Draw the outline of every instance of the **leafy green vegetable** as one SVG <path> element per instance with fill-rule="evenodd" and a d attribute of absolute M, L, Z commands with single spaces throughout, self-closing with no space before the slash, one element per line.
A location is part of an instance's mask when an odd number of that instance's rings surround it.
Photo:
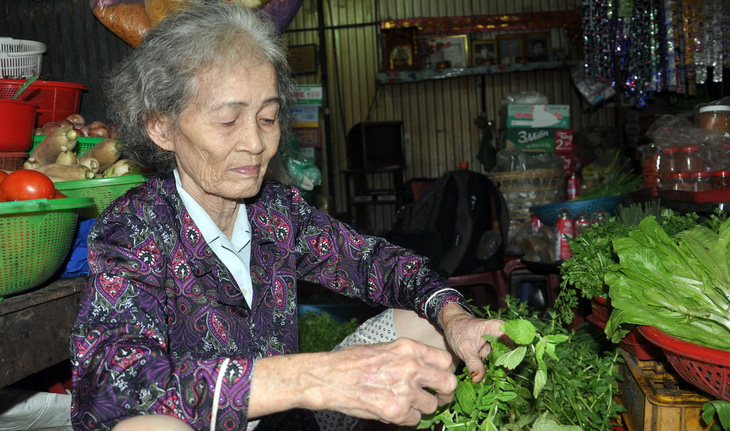
<path fill-rule="evenodd" d="M 704 404 L 702 408 L 702 418 L 704 422 L 709 424 L 716 415 L 719 421 L 719 425 L 715 425 L 712 429 L 714 431 L 719 429 L 724 430 L 730 429 L 730 402 L 723 400 L 714 400 Z"/>
<path fill-rule="evenodd" d="M 331 315 L 324 311 L 319 313 L 312 311 L 308 311 L 300 318 L 299 325 L 299 334 L 300 352 L 321 352 L 330 351 L 346 337 L 357 329 L 359 322 L 354 317 L 349 321 L 343 322 L 339 322 Z"/>
<path fill-rule="evenodd" d="M 542 318 L 535 314 L 530 315 L 526 304 L 508 297 L 508 309 L 492 311 L 487 308 L 478 312 L 484 317 L 505 319 L 507 323 L 502 328 L 515 344 L 509 346 L 493 336 L 485 336 L 493 350 L 485 362 L 486 376 L 481 382 L 472 383 L 466 368 L 458 376 L 459 380 L 454 401 L 431 415 L 424 416 L 418 428 L 433 428 L 441 424 L 445 430 L 543 430 L 547 431 L 612 430 L 611 418 L 617 419 L 623 407 L 613 402 L 617 376 L 616 363 L 621 360 L 619 354 L 595 327 L 588 325 L 577 331 L 568 330 L 554 319 L 554 315 Z"/>
<path fill-rule="evenodd" d="M 570 240 L 572 257 L 562 263 L 560 269 L 562 281 L 561 288 L 555 303 L 555 307 L 559 320 L 568 325 L 574 318 L 574 309 L 579 306 L 580 297 L 588 299 L 598 296 L 608 297 L 608 288 L 604 280 L 606 273 L 618 263 L 619 259 L 613 249 L 613 239 L 627 236 L 630 231 L 637 229 L 639 223 L 647 217 L 655 217 L 667 232 L 673 234 L 697 226 L 698 215 L 694 213 L 680 215 L 669 209 L 661 210 L 657 202 L 651 202 L 622 206 L 617 209 L 617 216 L 610 218 L 606 224 L 594 224 L 584 229 L 579 237 Z M 727 216 L 719 212 L 704 222 L 709 226 L 716 226 Z"/>
<path fill-rule="evenodd" d="M 613 309 L 605 330 L 608 337 L 615 342 L 620 341 L 627 332 L 626 325 L 647 325 L 654 326 L 673 336 L 705 346 L 726 350 L 730 350 L 730 267 L 728 247 L 730 243 L 730 219 L 711 225 L 714 229 L 699 225 L 671 236 L 652 216 L 643 220 L 636 229 L 629 232 L 627 237 L 613 239 L 614 250 L 619 258 L 619 264 L 608 270 L 604 279 L 609 288 L 609 295 Z"/>

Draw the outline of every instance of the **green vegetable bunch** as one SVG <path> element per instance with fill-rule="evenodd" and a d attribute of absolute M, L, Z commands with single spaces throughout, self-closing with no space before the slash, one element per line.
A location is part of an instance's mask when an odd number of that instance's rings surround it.
<path fill-rule="evenodd" d="M 609 173 L 605 178 L 589 190 L 575 197 L 571 201 L 618 196 L 634 193 L 641 188 L 642 181 L 642 177 L 636 173 L 630 170 L 629 163 L 630 162 L 626 161 L 619 165 L 619 157 L 617 153 L 611 166 L 617 166 L 617 168 Z"/>
<path fill-rule="evenodd" d="M 612 402 L 616 389 L 616 364 L 620 357 L 603 336 L 590 325 L 577 332 L 567 330 L 555 321 L 554 316 L 544 320 L 535 315 L 529 316 L 525 303 L 508 298 L 509 309 L 495 312 L 484 309 L 485 317 L 506 319 L 507 323 L 502 328 L 514 343 L 508 345 L 492 336 L 485 336 L 493 350 L 485 362 L 487 373 L 482 382 L 472 383 L 466 369 L 460 374 L 454 401 L 422 419 L 418 428 L 434 428 L 441 423 L 444 430 L 551 430 L 562 431 L 585 430 L 612 430 L 611 419 L 616 420 L 623 407 Z"/>
<path fill-rule="evenodd" d="M 574 311 L 578 306 L 581 298 L 588 299 L 599 296 L 608 297 L 608 288 L 604 280 L 605 275 L 620 261 L 613 248 L 613 241 L 617 238 L 626 237 L 631 231 L 636 230 L 640 222 L 648 217 L 655 217 L 667 232 L 676 233 L 698 225 L 698 216 L 694 212 L 680 215 L 669 209 L 661 209 L 656 201 L 618 207 L 616 216 L 610 218 L 606 224 L 593 224 L 581 231 L 581 235 L 570 240 L 572 257 L 563 261 L 560 267 L 562 281 L 561 288 L 555 303 L 555 308 L 559 320 L 567 325 L 574 319 Z M 705 223 L 715 223 L 722 215 L 715 215 Z"/>
<path fill-rule="evenodd" d="M 300 318 L 299 325 L 299 334 L 300 352 L 305 353 L 330 351 L 346 337 L 355 331 L 360 323 L 354 318 L 345 322 L 339 322 L 331 315 L 324 311 L 319 313 L 312 311 L 308 311 Z"/>
<path fill-rule="evenodd" d="M 716 216 L 707 223 L 671 235 L 653 216 L 645 219 L 625 237 L 613 239 L 613 246 L 620 263 L 609 270 L 605 277 L 613 310 L 605 330 L 608 337 L 616 343 L 628 333 L 627 325 L 647 325 L 654 326 L 671 335 L 697 344 L 730 351 L 730 227 L 730 219 Z"/>

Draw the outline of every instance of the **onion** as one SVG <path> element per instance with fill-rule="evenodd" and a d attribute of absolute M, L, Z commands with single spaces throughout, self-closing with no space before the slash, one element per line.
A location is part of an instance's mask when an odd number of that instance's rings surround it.
<path fill-rule="evenodd" d="M 70 121 L 75 125 L 80 126 L 78 127 L 83 126 L 86 122 L 84 118 L 84 117 L 77 113 L 75 114 L 71 114 L 66 117 L 66 119 Z"/>

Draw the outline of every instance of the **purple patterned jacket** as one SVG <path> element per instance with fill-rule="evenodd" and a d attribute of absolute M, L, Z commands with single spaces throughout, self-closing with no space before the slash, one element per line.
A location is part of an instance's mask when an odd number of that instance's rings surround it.
<path fill-rule="evenodd" d="M 452 302 L 466 303 L 458 293 L 445 287 L 444 281 L 429 270 L 426 260 L 379 238 L 364 236 L 307 204 L 295 190 L 267 180 L 258 196 L 246 202 L 252 233 L 251 274 L 254 291 L 253 307 L 249 307 L 230 273 L 210 249 L 183 205 L 172 174 L 155 177 L 116 200 L 98 219 L 89 236 L 89 278 L 82 297 L 79 313 L 71 333 L 72 363 L 74 370 L 74 394 L 71 414 L 74 429 L 107 430 L 123 418 L 144 413 L 158 413 L 176 416 L 197 429 L 210 427 L 218 369 L 226 357 L 231 359 L 222 379 L 216 422 L 219 429 L 245 429 L 252 372 L 256 358 L 298 352 L 297 279 L 315 282 L 344 295 L 361 298 L 367 304 L 412 309 L 434 321 L 444 304 Z"/>

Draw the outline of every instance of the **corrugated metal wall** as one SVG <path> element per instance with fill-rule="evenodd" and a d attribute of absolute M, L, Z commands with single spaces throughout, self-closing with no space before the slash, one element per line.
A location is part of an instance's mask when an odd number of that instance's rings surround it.
<path fill-rule="evenodd" d="M 532 90 L 545 94 L 551 103 L 572 105 L 572 126 L 576 131 L 592 125 L 615 126 L 614 110 L 608 108 L 587 112 L 582 110 L 580 98 L 571 83 L 567 69 L 562 69 L 463 77 L 411 83 L 375 85 L 375 76 L 379 70 L 380 58 L 379 21 L 389 19 L 505 14 L 549 11 L 578 10 L 581 6 L 581 0 L 556 0 L 548 2 L 533 0 L 408 0 L 390 1 L 368 0 L 324 0 L 327 56 L 328 92 L 330 104 L 334 187 L 324 191 L 333 194 L 338 213 L 346 212 L 344 176 L 340 172 L 346 165 L 345 133 L 355 124 L 362 121 L 403 121 L 407 137 L 405 178 L 438 176 L 457 167 L 460 161 L 467 161 L 473 170 L 483 170 L 477 158 L 480 131 L 472 122 L 483 108 L 489 117 L 496 120 L 502 99 L 509 93 Z M 293 44 L 316 43 L 317 14 L 314 0 L 308 1 L 291 26 L 288 34 Z M 394 221 L 395 207 L 385 205 L 369 208 L 370 225 L 359 228 L 380 233 L 389 229 Z M 370 178 L 376 188 L 387 186 L 387 178 Z M 319 76 L 303 76 L 298 79 L 302 83 L 318 83 Z"/>
<path fill-rule="evenodd" d="M 131 51 L 131 47 L 103 26 L 94 16 L 87 0 L 1 0 L 0 5 L 0 36 L 39 41 L 47 44 L 47 50 L 42 62 L 41 79 L 48 80 L 78 83 L 86 85 L 90 90 L 82 95 L 81 112 L 88 121 L 106 121 L 106 111 L 101 89 L 103 80 L 115 64 Z"/>
<path fill-rule="evenodd" d="M 576 131 L 591 125 L 615 125 L 614 112 L 610 108 L 586 113 L 581 108 L 581 101 L 570 82 L 567 69 L 475 76 L 402 84 L 376 85 L 375 77 L 379 70 L 380 58 L 379 21 L 389 19 L 505 14 L 532 12 L 571 10 L 580 8 L 581 0 L 553 0 L 549 2 L 534 0 L 322 0 L 326 54 L 326 84 L 331 152 L 332 172 L 323 164 L 324 183 L 322 190 L 333 197 L 337 213 L 345 213 L 344 177 L 340 171 L 346 167 L 345 137 L 348 130 L 357 122 L 386 120 L 403 121 L 407 138 L 405 179 L 422 176 L 435 177 L 457 167 L 459 161 L 468 161 L 473 170 L 482 169 L 476 157 L 480 135 L 472 120 L 483 110 L 492 118 L 496 119 L 501 100 L 506 94 L 526 90 L 535 90 L 547 95 L 551 103 L 572 105 L 572 126 Z M 0 35 L 42 41 L 49 46 L 44 59 L 42 73 L 44 79 L 83 83 L 91 90 L 83 96 L 81 111 L 86 118 L 104 120 L 106 115 L 102 94 L 102 79 L 132 49 L 102 25 L 93 15 L 86 0 L 3 0 L 0 4 Z M 317 0 L 306 0 L 287 33 L 290 45 L 315 44 L 319 46 Z M 371 230 L 382 232 L 390 228 L 394 220 L 395 209 L 392 205 L 370 209 Z M 298 82 L 303 83 L 322 83 L 322 74 L 298 76 Z M 387 186 L 387 178 L 371 178 L 375 186 Z M 332 178 L 335 184 L 327 184 L 327 178 Z"/>

